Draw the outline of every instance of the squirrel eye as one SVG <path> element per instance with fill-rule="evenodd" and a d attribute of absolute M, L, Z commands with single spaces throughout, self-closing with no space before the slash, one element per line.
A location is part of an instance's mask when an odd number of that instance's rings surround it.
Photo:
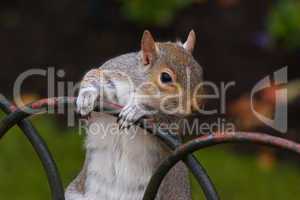
<path fill-rule="evenodd" d="M 164 83 L 171 83 L 173 81 L 171 76 L 169 76 L 171 75 L 165 72 L 162 72 L 160 78 L 161 82 Z"/>

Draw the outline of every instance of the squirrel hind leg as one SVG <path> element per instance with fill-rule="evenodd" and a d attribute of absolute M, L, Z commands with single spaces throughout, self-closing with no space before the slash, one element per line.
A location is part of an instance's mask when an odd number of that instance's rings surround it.
<path fill-rule="evenodd" d="M 184 164 L 183 162 L 179 162 L 171 169 L 165 178 L 159 190 L 159 192 L 160 200 L 192 200 L 191 190 L 189 180 L 189 174 L 188 170 Z"/>

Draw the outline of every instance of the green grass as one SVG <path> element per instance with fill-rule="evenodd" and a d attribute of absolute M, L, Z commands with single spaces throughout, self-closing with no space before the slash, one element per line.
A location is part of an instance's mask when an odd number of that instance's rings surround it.
<path fill-rule="evenodd" d="M 270 199 L 274 200 L 293 199 L 300 199 L 300 170 L 295 166 L 290 164 L 284 163 L 278 165 L 273 169 L 268 171 L 260 169 L 257 165 L 257 161 L 255 156 L 239 156 L 227 150 L 228 148 L 222 146 L 208 149 L 197 153 L 197 157 L 201 160 L 214 182 L 222 199 L 235 200 L 250 200 Z M 50 199 L 50 194 L 43 169 L 36 155 L 31 146 L 19 129 L 15 127 L 0 141 L 0 199 L 19 200 L 31 200 Z M 83 138 L 78 135 L 75 129 L 67 129 L 61 130 L 51 116 L 38 116 L 33 121 L 38 130 L 47 142 L 58 166 L 65 186 L 75 177 L 79 170 L 84 159 L 83 142 Z M 194 200 L 204 199 L 197 183 L 192 179 Z"/>
<path fill-rule="evenodd" d="M 15 127 L 7 133 L 7 134 L 0 142 L 0 199 L 19 200 L 31 200 L 50 199 L 50 193 L 44 171 L 36 154 L 25 137 L 17 127 Z M 75 130 L 69 129 L 64 130 L 65 134 L 55 125 L 55 120 L 52 120 L 51 117 L 39 117 L 33 120 L 36 127 L 39 132 L 47 142 L 50 150 L 52 153 L 57 163 L 65 187 L 76 175 L 80 168 L 84 158 L 84 154 L 82 142 L 82 138 L 75 134 Z"/>
<path fill-rule="evenodd" d="M 296 199 L 300 199 L 300 169 L 290 163 L 279 163 L 272 169 L 267 170 L 258 167 L 256 156 L 252 155 L 243 156 L 234 154 L 227 149 L 229 148 L 222 146 L 208 149 L 195 153 L 198 158 L 206 168 L 211 178 L 214 182 L 221 198 L 227 200 L 263 200 L 270 199 L 275 200 Z M 193 197 L 194 200 L 203 199 L 202 192 L 193 178 L 192 180 L 192 185 L 194 190 Z"/>

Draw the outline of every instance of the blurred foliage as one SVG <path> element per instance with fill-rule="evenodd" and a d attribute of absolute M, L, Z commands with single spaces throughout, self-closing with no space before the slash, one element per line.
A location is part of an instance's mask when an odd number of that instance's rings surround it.
<path fill-rule="evenodd" d="M 125 16 L 131 20 L 141 24 L 147 24 L 163 26 L 166 25 L 171 22 L 176 12 L 177 11 L 191 4 L 191 3 L 196 0 L 150 0 L 152 1 L 146 0 L 120 0 L 122 3 L 122 9 Z"/>
<path fill-rule="evenodd" d="M 196 153 L 197 158 L 201 161 L 211 178 L 214 182 L 221 199 L 228 200 L 263 200 L 270 199 L 274 200 L 293 199 L 300 199 L 300 193 L 299 189 L 300 179 L 300 172 L 298 166 L 283 160 L 271 168 L 261 168 L 258 157 L 254 154 L 249 155 L 237 155 L 229 150 L 228 145 L 224 146 L 220 145 L 216 147 L 205 149 Z M 195 179 L 192 179 L 193 195 L 193 200 L 205 199 L 200 191 L 201 190 Z M 200 192 L 202 196 L 199 197 Z"/>
<path fill-rule="evenodd" d="M 267 199 L 279 200 L 284 199 L 299 199 L 300 195 L 299 191 L 300 177 L 299 169 L 294 165 L 288 163 L 282 162 L 268 170 L 259 167 L 256 155 L 237 155 L 228 150 L 228 146 L 219 146 L 212 148 L 206 149 L 196 153 L 196 155 L 206 168 L 212 179 L 214 181 L 222 199 L 238 200 Z M 0 142 L 0 199 L 17 200 L 15 199 L 30 200 L 50 199 L 50 194 L 43 169 L 37 156 L 28 141 L 17 127 L 13 127 L 8 133 Z M 47 143 L 57 163 L 65 187 L 76 176 L 80 169 L 84 159 L 83 142 L 83 137 L 78 135 L 77 129 L 63 129 L 57 125 L 57 121 L 50 116 L 39 116 L 33 119 L 34 124 L 39 132 Z M 204 199 L 202 192 L 197 183 L 192 179 L 193 192 L 194 200 Z"/>
<path fill-rule="evenodd" d="M 272 38 L 278 41 L 286 47 L 291 49 L 298 48 L 300 47 L 300 1 L 296 0 L 279 0 L 274 6 L 271 11 L 268 21 L 268 31 Z"/>

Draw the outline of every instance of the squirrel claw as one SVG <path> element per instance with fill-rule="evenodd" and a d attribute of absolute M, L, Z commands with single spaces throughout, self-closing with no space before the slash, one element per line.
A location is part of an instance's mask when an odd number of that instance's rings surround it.
<path fill-rule="evenodd" d="M 129 129 L 132 125 L 133 123 L 130 122 L 123 118 L 119 118 L 119 122 L 118 120 L 119 126 L 119 130 Z"/>
<path fill-rule="evenodd" d="M 129 106 L 125 106 L 120 113 L 117 120 L 117 123 L 119 123 L 119 129 L 121 130 L 128 129 L 137 121 L 143 116 L 143 112 L 135 105 L 127 105 Z"/>

